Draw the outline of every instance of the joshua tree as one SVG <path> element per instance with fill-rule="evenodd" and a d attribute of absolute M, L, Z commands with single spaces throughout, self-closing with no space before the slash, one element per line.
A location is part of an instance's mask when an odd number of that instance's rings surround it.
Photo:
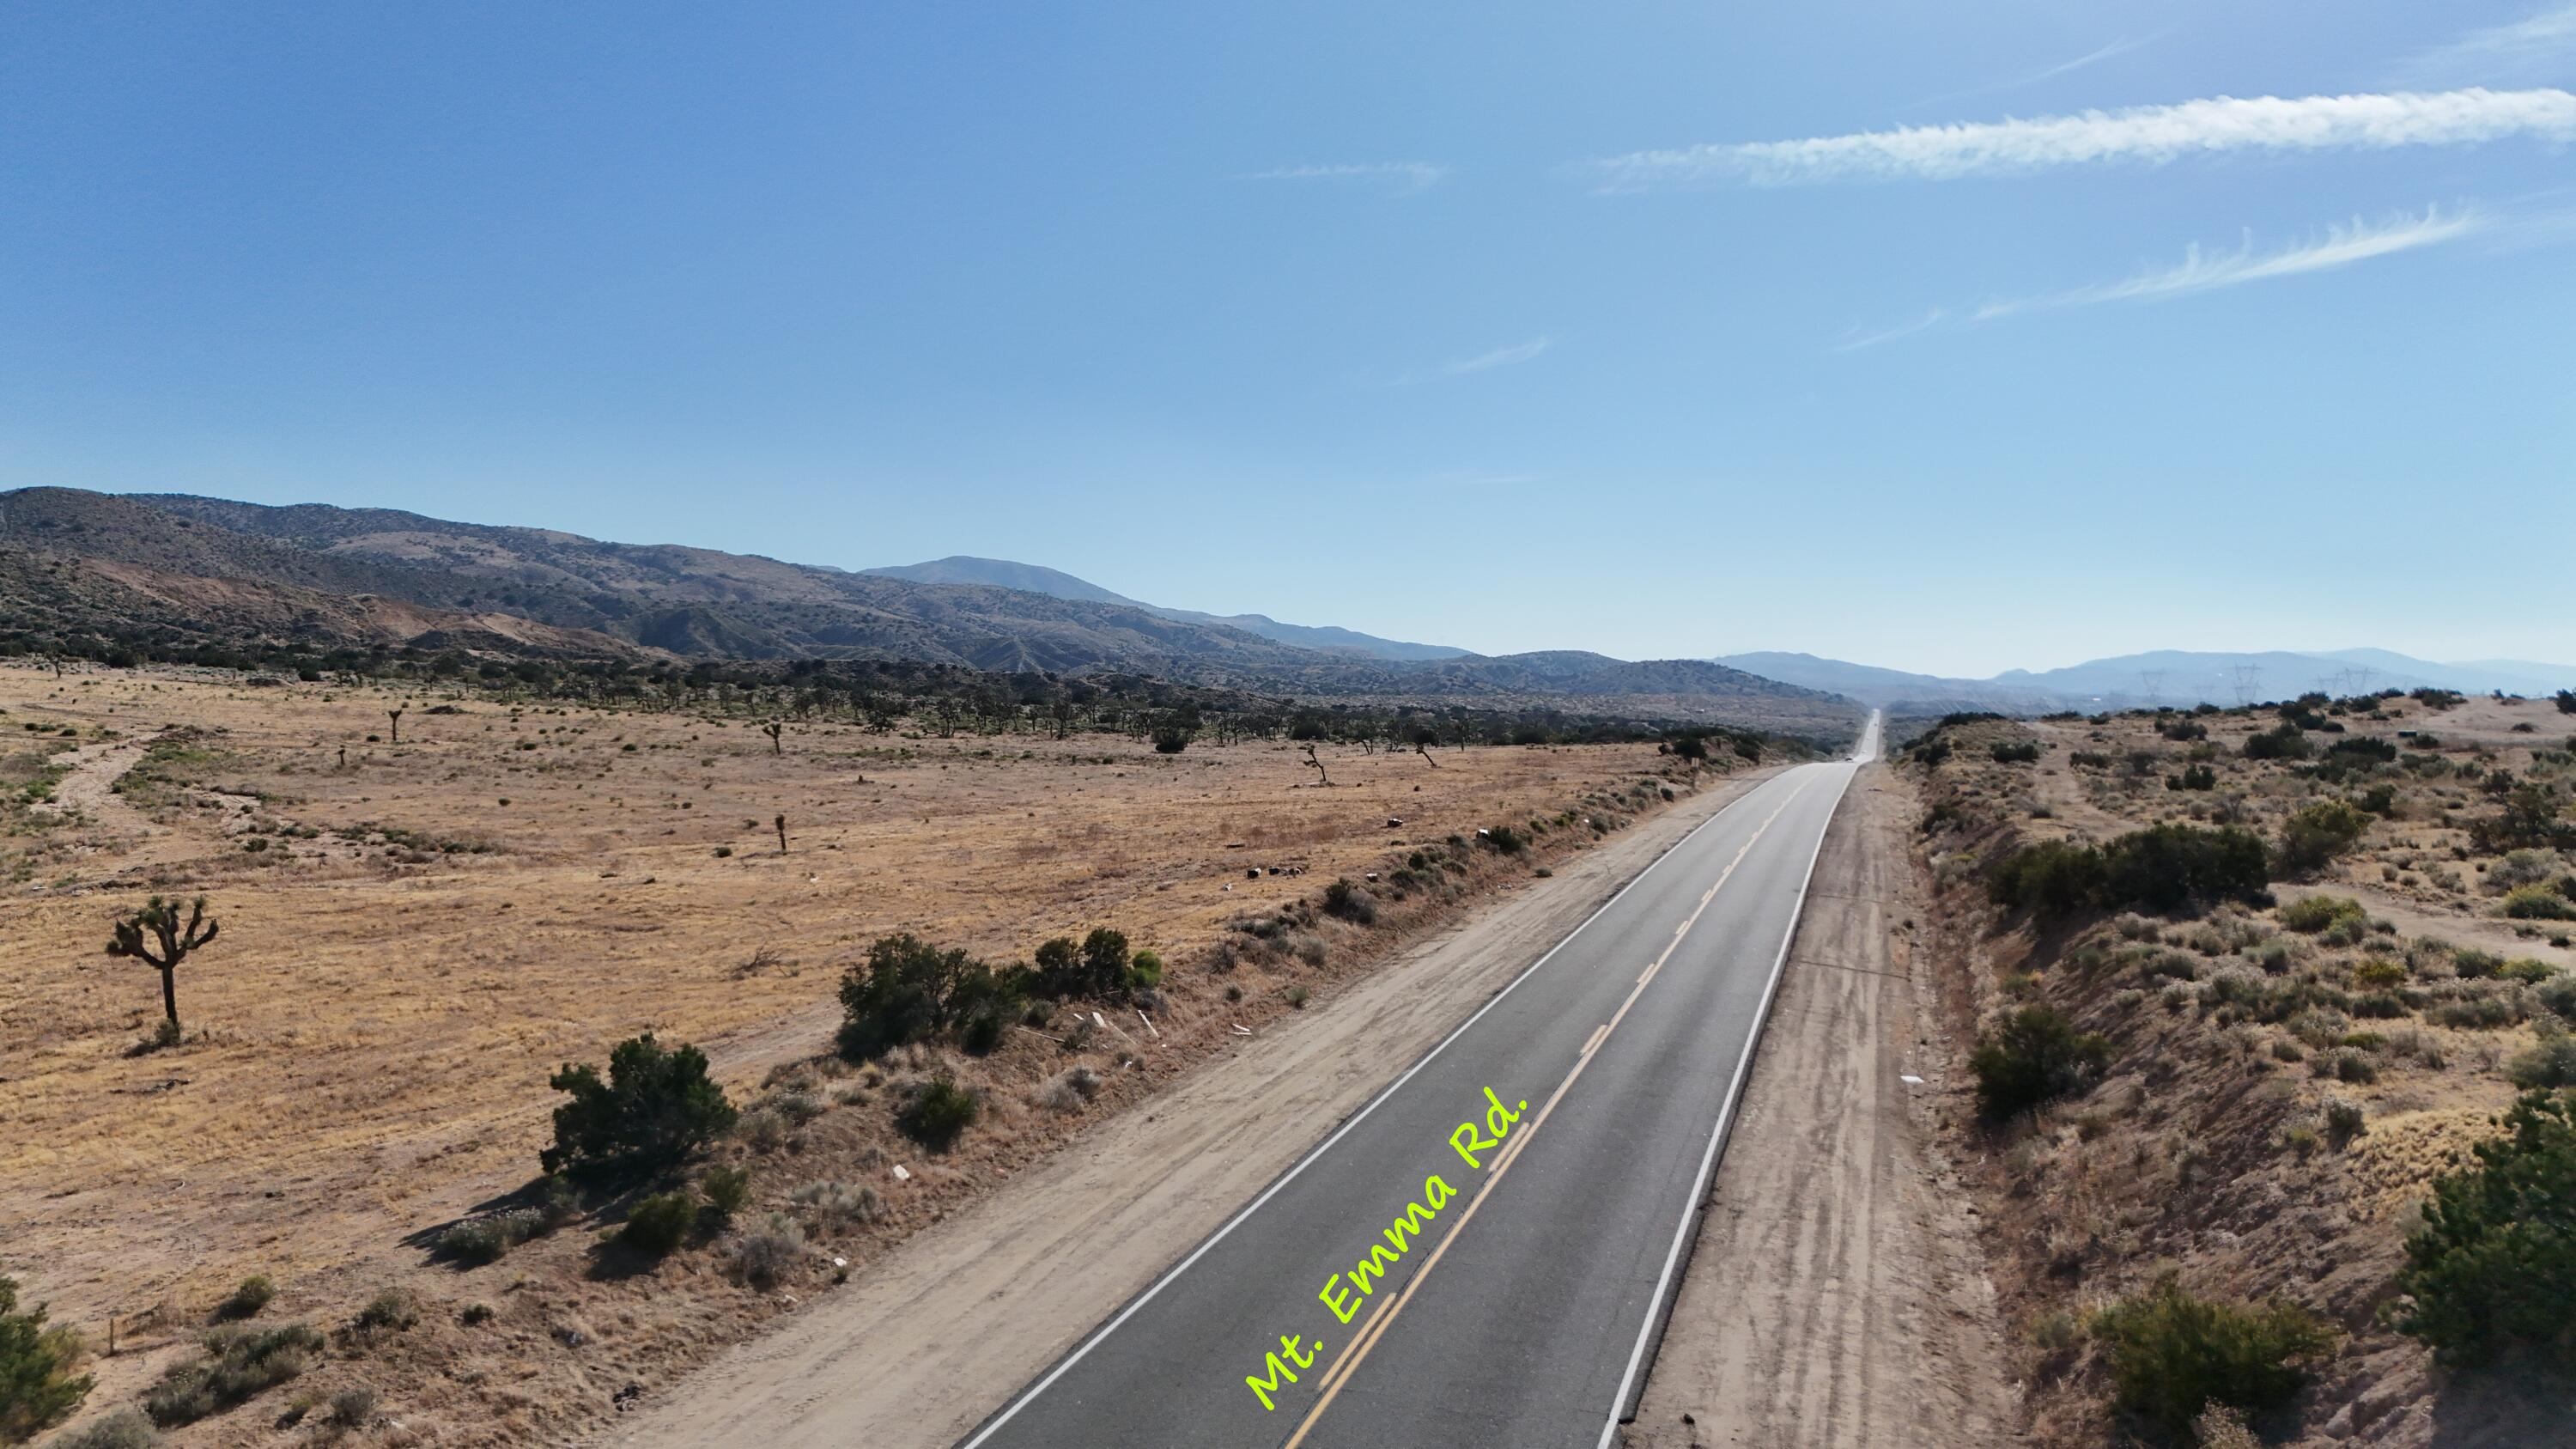
<path fill-rule="evenodd" d="M 399 744 L 399 721 L 406 708 L 397 707 L 388 711 L 391 724 L 390 737 L 390 743 Z"/>
<path fill-rule="evenodd" d="M 143 909 L 115 923 L 106 951 L 109 956 L 139 960 L 159 970 L 167 1019 L 175 1030 L 179 1021 L 175 1000 L 175 971 L 190 953 L 214 941 L 219 923 L 205 918 L 206 898 L 196 898 L 183 927 L 177 903 L 154 895 Z M 146 932 L 159 943 L 159 954 L 154 954 Z"/>
<path fill-rule="evenodd" d="M 781 854 L 787 853 L 787 841 L 784 812 L 776 815 L 774 821 L 780 844 Z"/>
<path fill-rule="evenodd" d="M 1304 746 L 1307 764 L 1311 767 L 1317 769 L 1322 786 L 1330 787 L 1329 775 L 1317 756 L 1317 750 L 1315 744 L 1309 743 Z"/>
<path fill-rule="evenodd" d="M 760 729 L 772 740 L 774 754 L 783 756 L 783 721 L 774 720 L 763 724 Z"/>

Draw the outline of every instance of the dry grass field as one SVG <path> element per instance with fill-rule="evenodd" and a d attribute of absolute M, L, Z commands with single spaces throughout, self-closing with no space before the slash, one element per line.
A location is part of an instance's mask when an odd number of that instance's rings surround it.
<path fill-rule="evenodd" d="M 1173 756 L 1118 737 L 957 736 L 789 725 L 778 747 L 749 720 L 587 710 L 307 684 L 252 688 L 230 674 L 0 668 L 0 759 L 13 771 L 0 900 L 0 1267 L 103 1348 L 112 1314 L 123 1353 L 100 1361 L 92 1411 L 132 1400 L 245 1274 L 275 1278 L 281 1314 L 331 1329 L 388 1286 L 424 1304 L 418 1326 L 388 1343 L 342 1339 L 305 1383 L 379 1387 L 401 1440 L 469 1444 L 557 1439 L 819 1285 L 784 1290 L 727 1279 L 710 1250 L 631 1280 L 601 1267 L 584 1231 L 570 1229 L 469 1274 L 432 1262 L 427 1235 L 526 1183 L 547 1135 L 548 1073 L 644 1030 L 705 1045 L 737 1103 L 769 1102 L 762 1129 L 725 1151 L 756 1169 L 756 1209 L 783 1208 L 808 1180 L 868 1182 L 882 1201 L 864 1222 L 807 1220 L 815 1257 L 865 1258 L 1066 1137 L 1366 966 L 1386 945 L 1578 848 L 1697 777 L 1652 745 L 1438 750 L 1436 758 L 1324 746 L 1325 788 L 1300 745 L 1199 743 Z M 1105 924 L 1174 961 L 1161 1022 L 1113 1019 L 1077 1038 L 1026 1030 L 979 1060 L 917 1050 L 857 1073 L 828 1058 L 839 972 L 875 937 L 902 929 L 1000 961 Z M 160 1013 L 154 972 L 102 954 L 111 920 L 157 893 L 207 897 L 222 934 L 179 971 L 182 1044 L 141 1050 Z M 892 1132 L 890 1103 L 938 1068 L 985 1092 L 988 1118 L 952 1156 L 927 1162 Z M 1423 845 L 1451 864 L 1369 930 L 1306 909 L 1326 881 L 1396 867 Z M 1296 927 L 1222 976 L 1202 965 L 1233 922 L 1268 914 Z M 185 1443 L 269 1442 L 281 1404 L 263 1401 L 184 1430 Z M 1547 827 L 1524 857 L 1439 843 L 1504 822 Z M 1043 1089 L 1075 1066 L 1105 1082 L 1096 1102 Z M 496 1310 L 475 1329 L 457 1315 L 478 1301 Z"/>
<path fill-rule="evenodd" d="M 1977 722 L 1946 728 L 1947 758 L 1913 771 L 1926 807 L 1917 838 L 1944 905 L 1939 918 L 1956 972 L 1955 1020 L 1974 1031 L 2034 1002 L 2051 1006 L 2110 1047 L 2101 1079 L 2025 1118 L 1980 1126 L 1963 1091 L 1952 1110 L 1977 1183 L 2008 1317 L 2016 1330 L 2033 1437 L 2041 1445 L 2098 1444 L 2141 1429 L 2110 1414 L 2105 1345 L 2090 1335 L 2093 1312 L 2176 1268 L 2190 1291 L 2238 1302 L 2277 1296 L 2318 1311 L 2340 1337 L 2298 1400 L 2259 1426 L 2281 1443 L 2416 1446 L 2558 1442 L 2576 1395 L 2543 1375 L 2449 1373 L 2383 1315 L 2434 1177 L 2460 1168 L 2523 1083 L 2561 1079 L 2573 924 L 2507 914 L 2508 883 L 2539 879 L 2576 914 L 2576 861 L 2548 849 L 2509 854 L 2481 838 L 2516 787 L 2537 786 L 2564 806 L 2576 720 L 2541 701 L 2393 699 L 2318 710 L 2301 758 L 2248 758 L 2247 740 L 2283 727 L 2274 712 Z M 2048 922 L 1997 909 L 1981 871 L 2013 842 L 2104 843 L 2156 823 L 2250 828 L 2279 851 L 2299 812 L 2356 805 L 2360 831 L 2341 852 L 2277 881 L 2277 904 Z"/>

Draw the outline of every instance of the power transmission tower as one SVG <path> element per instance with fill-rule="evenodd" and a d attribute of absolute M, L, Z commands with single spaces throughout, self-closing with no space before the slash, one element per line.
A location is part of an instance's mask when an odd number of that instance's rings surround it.
<path fill-rule="evenodd" d="M 2231 670 L 2237 706 L 2241 708 L 2249 705 L 2260 690 L 2262 671 L 2259 665 L 2240 665 L 2232 666 Z"/>
<path fill-rule="evenodd" d="M 2148 703 L 2151 708 L 2160 707 L 2162 686 L 2168 671 L 2158 670 L 2141 670 L 2139 676 L 2145 691 Z"/>

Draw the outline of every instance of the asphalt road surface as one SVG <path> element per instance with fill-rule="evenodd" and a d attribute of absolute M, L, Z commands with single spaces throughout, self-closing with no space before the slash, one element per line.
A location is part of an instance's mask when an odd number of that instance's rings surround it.
<path fill-rule="evenodd" d="M 1385 1449 L 1561 1449 L 1610 1443 L 1651 1362 L 1829 821 L 1858 763 L 1876 753 L 1876 717 L 1854 759 L 1796 767 L 1754 789 L 1695 831 L 1180 1262 L 962 1441 L 959 1449 Z"/>

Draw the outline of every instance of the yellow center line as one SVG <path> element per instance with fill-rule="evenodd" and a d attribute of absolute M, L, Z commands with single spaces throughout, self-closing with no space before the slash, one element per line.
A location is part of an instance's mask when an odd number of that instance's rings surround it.
<path fill-rule="evenodd" d="M 1321 1397 L 1280 1449 L 1297 1449 L 1345 1385 L 1496 1187 L 1531 1138 L 1537 1133 L 1642 994 L 1646 986 L 1711 904 L 1722 887 L 1769 827 L 1808 784 L 1803 780 L 1748 838 L 1608 1022 L 1596 1030 L 1574 1067 L 1561 1081 L 1529 1124 L 1513 1134 L 1499 1153 L 1483 1185 L 1401 1291 L 1382 1311 L 1373 1311 L 1359 1335 L 1348 1343 L 1320 1383 Z"/>

